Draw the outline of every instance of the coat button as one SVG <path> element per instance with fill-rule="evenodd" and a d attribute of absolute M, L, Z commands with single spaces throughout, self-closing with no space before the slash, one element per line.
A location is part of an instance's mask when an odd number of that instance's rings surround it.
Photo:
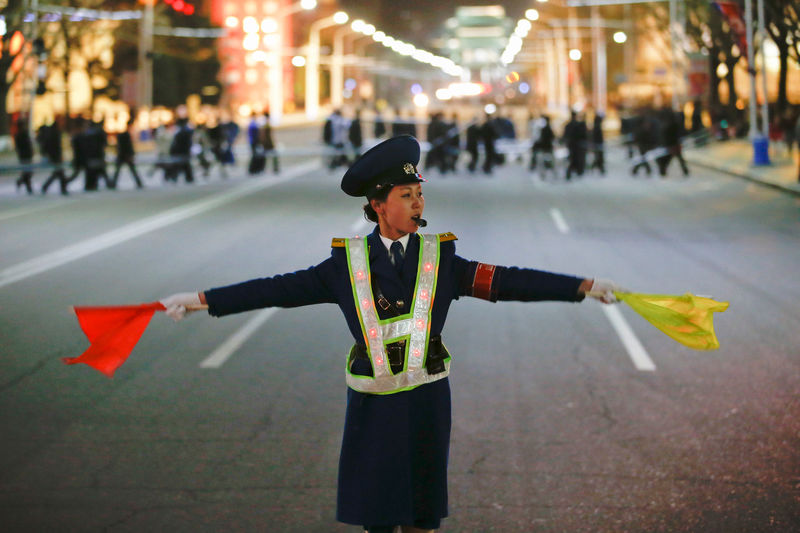
<path fill-rule="evenodd" d="M 401 309 L 404 307 L 404 302 L 403 300 L 399 300 L 396 302 L 396 306 Z"/>

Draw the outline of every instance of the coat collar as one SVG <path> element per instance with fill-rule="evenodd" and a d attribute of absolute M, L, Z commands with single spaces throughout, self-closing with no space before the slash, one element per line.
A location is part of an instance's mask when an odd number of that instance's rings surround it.
<path fill-rule="evenodd" d="M 404 287 L 414 287 L 418 264 L 419 248 L 419 236 L 415 233 L 411 234 L 405 252 L 405 258 L 401 280 L 398 276 L 389 258 L 389 254 L 380 238 L 379 227 L 377 224 L 372 233 L 366 237 L 369 248 L 369 257 L 370 267 L 372 271 L 379 275 L 381 286 L 384 291 L 390 290 L 383 287 L 383 278 L 390 282 L 396 283 L 401 282 Z"/>

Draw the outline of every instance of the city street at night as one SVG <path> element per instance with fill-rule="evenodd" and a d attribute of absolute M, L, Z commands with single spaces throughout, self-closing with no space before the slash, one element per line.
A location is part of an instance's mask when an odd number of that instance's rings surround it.
<path fill-rule="evenodd" d="M 460 171 L 455 175 L 422 168 L 429 232 L 455 232 L 458 255 L 487 262 L 607 278 L 637 292 L 709 295 L 731 307 L 714 318 L 721 349 L 699 353 L 675 343 L 622 304 L 495 303 L 465 297 L 452 305 L 443 337 L 452 356 L 453 423 L 449 467 L 449 518 L 442 520 L 442 532 L 617 531 L 793 531 L 800 522 L 797 455 L 800 418 L 796 273 L 800 252 L 798 197 L 695 166 L 686 180 L 673 167 L 667 179 L 631 176 L 620 149 L 609 154 L 609 175 L 590 174 L 571 182 L 540 178 L 513 160 L 488 175 Z M 336 479 L 346 396 L 344 361 L 352 340 L 335 305 L 255 311 L 218 320 L 199 311 L 178 324 L 158 312 L 126 363 L 111 380 L 85 365 L 65 366 L 60 358 L 78 356 L 88 345 L 69 306 L 150 302 L 179 291 L 192 291 L 305 268 L 329 257 L 331 238 L 367 233 L 373 228 L 361 216 L 362 199 L 345 197 L 338 188 L 343 170 L 328 171 L 317 158 L 286 161 L 281 174 L 247 178 L 243 169 L 193 185 L 164 185 L 154 178 L 145 189 L 25 198 L 6 188 L 0 198 L 0 321 L 3 325 L 0 391 L 0 512 L 4 531 L 239 531 L 330 532 L 361 531 L 335 521 Z"/>
<path fill-rule="evenodd" d="M 800 522 L 800 6 L 795 0 L 509 0 L 495 3 L 431 0 L 6 0 L 0 12 L 0 533 L 798 533 Z"/>

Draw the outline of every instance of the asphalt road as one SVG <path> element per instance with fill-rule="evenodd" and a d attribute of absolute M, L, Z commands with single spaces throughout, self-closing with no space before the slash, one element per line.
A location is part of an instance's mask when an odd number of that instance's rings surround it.
<path fill-rule="evenodd" d="M 454 303 L 443 335 L 452 354 L 453 424 L 450 470 L 450 517 L 443 522 L 442 532 L 681 531 L 727 532 L 796 531 L 800 520 L 800 376 L 797 269 L 800 262 L 800 202 L 796 198 L 702 169 L 685 181 L 673 168 L 668 180 L 632 178 L 612 155 L 610 177 L 591 176 L 573 183 L 539 180 L 512 162 L 491 176 L 426 172 L 427 231 L 456 233 L 458 254 L 471 259 L 608 278 L 638 292 L 706 294 L 732 304 L 715 319 L 721 350 L 697 353 L 675 343 L 625 307 L 616 306 L 654 368 L 639 367 L 599 303 L 491 303 L 467 298 Z M 29 198 L 15 195 L 11 186 L 0 191 L 0 522 L 4 531 L 213 531 L 354 532 L 360 529 L 335 523 L 336 472 L 345 400 L 344 355 L 352 342 L 335 305 L 261 311 L 218 320 L 197 313 L 178 325 L 158 313 L 127 362 L 111 380 L 83 365 L 64 366 L 59 358 L 79 355 L 88 345 L 68 306 L 133 303 L 306 267 L 327 258 L 331 238 L 369 231 L 360 216 L 361 201 L 339 191 L 340 172 L 327 172 L 313 157 L 284 162 L 282 175 L 249 179 L 240 172 L 223 181 L 215 173 L 195 186 L 166 186 L 154 175 L 145 189 Z M 225 360 L 215 368 L 201 366 L 214 353 Z"/>

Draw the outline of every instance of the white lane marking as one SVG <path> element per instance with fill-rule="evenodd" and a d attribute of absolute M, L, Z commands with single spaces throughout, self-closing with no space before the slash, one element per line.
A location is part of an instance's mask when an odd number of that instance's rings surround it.
<path fill-rule="evenodd" d="M 19 216 L 22 216 L 33 213 L 47 210 L 66 205 L 75 201 L 76 200 L 63 200 L 46 205 L 41 205 L 25 207 L 10 210 L 4 213 L 0 213 L 0 220 L 5 220 Z"/>
<path fill-rule="evenodd" d="M 555 208 L 550 208 L 550 214 L 557 228 L 560 232 L 565 234 L 569 232 L 569 227 L 559 209 Z"/>
<path fill-rule="evenodd" d="M 249 195 L 259 190 L 268 188 L 290 180 L 311 170 L 321 164 L 317 161 L 311 161 L 288 169 L 278 177 L 248 180 L 235 188 L 186 204 L 129 224 L 70 246 L 65 247 L 7 268 L 0 271 L 0 288 L 44 272 L 150 232 L 184 220 Z"/>
<path fill-rule="evenodd" d="M 278 308 L 266 308 L 259 312 L 232 335 L 204 360 L 198 365 L 202 368 L 218 368 L 224 364 L 258 329 L 262 325 L 274 314 L 278 311 Z"/>
<path fill-rule="evenodd" d="M 603 305 L 603 310 L 620 338 L 636 368 L 641 371 L 655 371 L 656 367 L 645 349 L 633 332 L 626 320 L 616 306 L 610 305 Z"/>
<path fill-rule="evenodd" d="M 355 223 L 351 225 L 350 230 L 352 234 L 356 234 L 363 229 L 366 229 L 371 222 L 365 218 L 361 217 Z"/>

